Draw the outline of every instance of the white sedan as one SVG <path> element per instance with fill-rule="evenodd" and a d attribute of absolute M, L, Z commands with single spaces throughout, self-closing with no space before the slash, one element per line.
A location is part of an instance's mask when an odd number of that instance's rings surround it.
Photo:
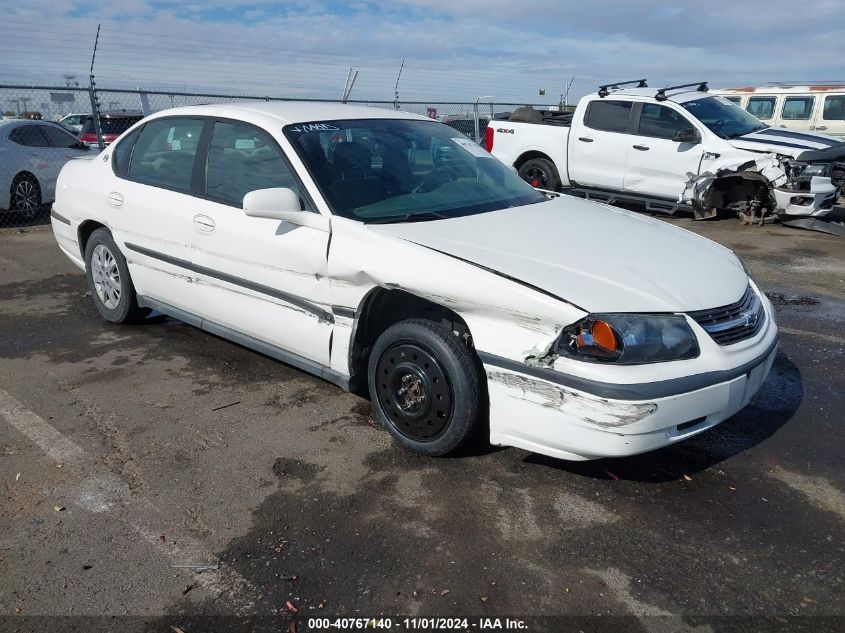
<path fill-rule="evenodd" d="M 94 303 L 104 318 L 113 322 L 138 321 L 154 309 L 370 397 L 382 425 L 403 445 L 426 455 L 441 455 L 455 450 L 475 434 L 486 434 L 490 442 L 573 460 L 636 454 L 671 444 L 714 426 L 743 408 L 762 384 L 772 364 L 779 339 L 773 309 L 731 251 L 700 236 L 636 214 L 568 197 L 546 197 L 470 140 L 446 125 L 407 113 L 343 105 L 254 103 L 180 108 L 160 112 L 135 125 L 94 161 L 72 161 L 61 172 L 51 223 L 60 249 L 86 273 Z"/>
<path fill-rule="evenodd" d="M 16 212 L 26 220 L 32 220 L 46 203 L 53 201 L 58 174 L 65 163 L 74 158 L 91 155 L 89 148 L 63 127 L 53 122 L 21 120 L 0 120 L 0 210 Z"/>

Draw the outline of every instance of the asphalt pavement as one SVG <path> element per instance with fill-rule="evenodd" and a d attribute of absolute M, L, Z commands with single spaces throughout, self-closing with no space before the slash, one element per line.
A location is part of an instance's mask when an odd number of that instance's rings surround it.
<path fill-rule="evenodd" d="M 0 630 L 126 630 L 143 621 L 154 630 L 223 630 L 193 616 L 263 616 L 285 631 L 296 610 L 300 631 L 309 630 L 306 618 L 452 616 L 528 618 L 529 630 L 586 630 L 607 623 L 615 630 L 706 631 L 762 629 L 832 631 L 845 627 L 845 472 L 843 465 L 845 395 L 845 239 L 777 226 L 746 227 L 733 220 L 700 223 L 672 221 L 735 248 L 777 305 L 782 344 L 770 377 L 750 406 L 726 422 L 684 443 L 638 457 L 577 463 L 554 460 L 517 449 L 474 446 L 457 457 L 430 459 L 401 450 L 377 424 L 368 402 L 312 376 L 165 317 L 139 325 L 117 327 L 99 319 L 82 274 L 59 252 L 48 229 L 0 235 Z"/>

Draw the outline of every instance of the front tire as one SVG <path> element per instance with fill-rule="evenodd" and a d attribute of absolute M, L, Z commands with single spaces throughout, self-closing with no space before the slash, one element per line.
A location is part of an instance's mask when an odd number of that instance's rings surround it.
<path fill-rule="evenodd" d="M 519 167 L 518 173 L 521 178 L 536 188 L 554 191 L 558 191 L 561 187 L 560 180 L 555 167 L 551 161 L 541 158 L 533 158 L 528 160 Z"/>
<path fill-rule="evenodd" d="M 87 242 L 85 252 L 86 276 L 91 296 L 97 309 L 106 320 L 115 323 L 137 322 L 149 315 L 149 309 L 138 307 L 137 298 L 125 259 L 120 252 L 109 231 L 103 227 L 93 232 Z"/>
<path fill-rule="evenodd" d="M 428 320 L 412 319 L 394 324 L 378 338 L 370 355 L 368 370 L 370 397 L 381 423 L 400 444 L 417 453 L 432 456 L 440 456 L 454 451 L 464 444 L 478 427 L 482 409 L 482 385 L 476 360 L 470 349 L 447 328 Z"/>

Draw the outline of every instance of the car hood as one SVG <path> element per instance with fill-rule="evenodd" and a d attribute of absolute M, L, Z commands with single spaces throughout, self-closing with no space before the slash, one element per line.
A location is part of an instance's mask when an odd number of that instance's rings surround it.
<path fill-rule="evenodd" d="M 834 154 L 845 153 L 845 142 L 833 137 L 807 132 L 799 132 L 787 129 L 771 127 L 728 140 L 730 144 L 736 148 L 759 152 L 774 153 L 804 160 L 803 154 L 811 155 L 820 152 L 828 153 L 832 150 Z"/>
<path fill-rule="evenodd" d="M 669 224 L 627 211 L 567 196 L 563 196 L 545 202 L 452 219 L 409 223 L 367 225 L 370 230 L 394 236 L 485 268 L 551 294 L 590 312 L 674 312 L 719 307 L 738 301 L 749 281 L 737 258 L 731 251 L 711 241 Z"/>

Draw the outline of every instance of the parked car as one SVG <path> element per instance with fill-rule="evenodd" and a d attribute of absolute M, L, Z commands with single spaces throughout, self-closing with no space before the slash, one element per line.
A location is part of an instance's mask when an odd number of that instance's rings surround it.
<path fill-rule="evenodd" d="M 737 105 L 768 125 L 785 128 L 801 132 L 816 131 L 845 140 L 845 85 L 831 85 L 779 85 L 760 87 L 733 88 L 714 90 L 713 94 L 720 95 Z"/>
<path fill-rule="evenodd" d="M 109 145 L 121 134 L 143 118 L 142 113 L 134 111 L 119 110 L 121 111 L 109 111 L 100 113 L 100 122 L 104 145 Z M 98 143 L 93 115 L 88 114 L 85 119 L 80 134 L 80 139 L 84 142 L 90 145 L 97 145 Z"/>
<path fill-rule="evenodd" d="M 95 308 L 110 322 L 140 321 L 153 309 L 369 396 L 380 421 L 400 444 L 426 455 L 441 455 L 456 449 L 475 433 L 486 433 L 493 444 L 515 446 L 568 460 L 635 454 L 671 444 L 714 426 L 744 407 L 758 390 L 773 363 L 778 337 L 772 306 L 731 251 L 704 238 L 659 221 L 567 196 L 547 195 L 537 191 L 474 142 L 437 121 L 398 111 L 316 103 L 250 103 L 177 108 L 154 114 L 125 132 L 98 160 L 70 162 L 61 173 L 51 223 L 59 248 L 86 273 Z"/>
<path fill-rule="evenodd" d="M 70 113 L 61 118 L 58 122 L 59 123 L 72 130 L 77 134 L 81 133 L 85 120 L 92 115 L 89 113 Z"/>
<path fill-rule="evenodd" d="M 33 219 L 44 205 L 54 200 L 57 177 L 63 165 L 73 158 L 90 155 L 87 146 L 61 126 L 53 122 L 16 120 L 0 120 L 0 210 L 17 212 L 25 219 Z"/>
<path fill-rule="evenodd" d="M 444 115 L 439 120 L 443 123 L 457 130 L 469 138 L 476 139 L 476 128 L 475 117 L 471 115 Z M 491 118 L 483 116 L 479 116 L 478 121 L 479 140 L 484 139 L 485 130 Z"/>
<path fill-rule="evenodd" d="M 710 95 L 704 82 L 656 90 L 645 87 L 644 79 L 641 87 L 629 89 L 619 88 L 625 83 L 601 87 L 598 92 L 582 97 L 573 114 L 517 110 L 508 122 L 496 122 L 487 128 L 487 149 L 505 163 L 514 165 L 524 179 L 541 188 L 557 190 L 563 187 L 598 199 L 644 201 L 650 208 L 673 212 L 682 207 L 692 208 L 698 218 L 714 216 L 719 208 L 757 216 L 767 209 L 777 215 L 828 216 L 840 192 L 845 190 L 845 141 L 809 132 L 800 133 L 768 126 L 720 96 Z"/>

